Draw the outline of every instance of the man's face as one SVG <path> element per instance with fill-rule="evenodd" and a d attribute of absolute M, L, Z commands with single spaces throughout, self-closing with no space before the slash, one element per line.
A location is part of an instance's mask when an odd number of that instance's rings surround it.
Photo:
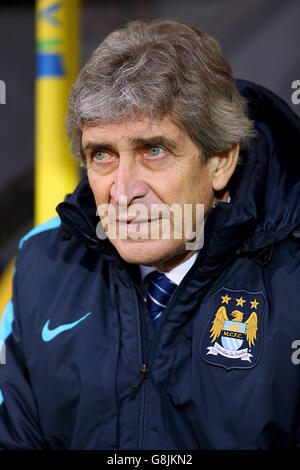
<path fill-rule="evenodd" d="M 110 204 L 115 208 L 117 216 L 117 237 L 108 237 L 123 259 L 130 263 L 158 266 L 173 259 L 183 260 L 189 257 L 192 253 L 185 250 L 187 240 L 184 235 L 179 239 L 174 236 L 171 219 L 170 237 L 163 239 L 162 216 L 151 221 L 151 206 L 159 204 L 164 204 L 170 207 L 176 204 L 183 209 L 185 204 L 203 204 L 205 216 L 214 202 L 210 161 L 203 165 L 199 148 L 191 139 L 188 134 L 166 117 L 160 120 L 143 119 L 132 121 L 93 126 L 84 126 L 82 134 L 82 147 L 86 156 L 88 177 L 97 207 L 104 204 Z M 150 234 L 153 228 L 159 229 L 160 237 L 152 239 L 150 235 L 145 238 L 130 237 L 130 232 Z M 137 204 L 143 204 L 148 215 L 130 210 Z M 124 227 L 128 229 L 128 237 L 119 236 Z M 195 227 L 195 211 L 193 211 L 193 227 Z M 123 212 L 118 216 L 120 208 Z"/>

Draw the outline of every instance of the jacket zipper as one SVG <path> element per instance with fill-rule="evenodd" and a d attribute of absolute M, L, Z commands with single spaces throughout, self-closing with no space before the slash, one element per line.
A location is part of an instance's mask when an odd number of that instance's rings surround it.
<path fill-rule="evenodd" d="M 140 429 L 138 443 L 138 448 L 143 450 L 144 444 L 144 418 L 145 414 L 146 392 L 146 385 L 145 380 L 149 372 L 148 363 L 145 359 L 145 345 L 143 339 L 143 333 L 145 333 L 145 325 L 144 314 L 147 313 L 145 308 L 141 307 L 136 289 L 130 277 L 130 281 L 132 285 L 132 290 L 134 294 L 134 298 L 136 306 L 136 310 L 138 315 L 137 320 L 138 318 L 139 344 L 140 350 L 141 366 L 140 370 L 135 377 L 131 386 L 131 390 L 130 394 L 131 398 L 135 398 L 137 393 L 139 389 L 142 389 L 142 397 L 140 423 Z M 140 297 L 142 294 L 140 291 Z"/>
<path fill-rule="evenodd" d="M 136 395 L 138 390 L 142 384 L 148 372 L 148 369 L 147 364 L 142 364 L 142 367 L 140 371 L 136 376 L 131 386 L 131 395 L 130 393 L 131 398 L 134 398 Z"/>

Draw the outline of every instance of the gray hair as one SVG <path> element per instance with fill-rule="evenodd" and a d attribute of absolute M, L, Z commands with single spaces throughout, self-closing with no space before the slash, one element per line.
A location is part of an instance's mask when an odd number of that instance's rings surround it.
<path fill-rule="evenodd" d="M 219 43 L 209 35 L 177 21 L 160 19 L 147 22 L 138 20 L 130 22 L 124 27 L 109 34 L 97 48 L 81 71 L 73 86 L 69 99 L 69 108 L 66 120 L 66 127 L 73 154 L 85 165 L 85 160 L 81 145 L 82 129 L 85 124 L 93 125 L 124 121 L 146 115 L 153 119 L 161 119 L 168 115 L 173 123 L 185 130 L 201 150 L 204 160 L 239 143 L 242 149 L 246 146 L 252 133 L 253 125 L 247 114 L 246 105 L 236 87 L 230 65 L 225 61 Z"/>

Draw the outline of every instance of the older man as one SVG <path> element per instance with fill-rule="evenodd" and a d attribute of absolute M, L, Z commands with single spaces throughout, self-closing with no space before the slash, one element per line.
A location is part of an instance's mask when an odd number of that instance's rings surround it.
<path fill-rule="evenodd" d="M 297 118 L 282 101 L 264 88 L 242 81 L 236 83 L 215 39 L 176 21 L 157 20 L 150 22 L 135 21 L 109 35 L 94 53 L 76 80 L 70 97 L 67 129 L 74 153 L 87 171 L 74 193 L 58 206 L 58 217 L 38 227 L 22 239 L 15 272 L 13 298 L 3 314 L 2 337 L 5 341 L 6 363 L 0 370 L 0 446 L 9 449 L 248 449 L 293 448 L 299 446 L 300 367 L 297 349 L 300 334 L 299 259 L 300 192 L 298 147 L 300 126 Z"/>

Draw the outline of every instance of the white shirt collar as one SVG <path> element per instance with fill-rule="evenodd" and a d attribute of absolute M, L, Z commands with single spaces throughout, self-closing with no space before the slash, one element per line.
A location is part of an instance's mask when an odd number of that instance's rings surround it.
<path fill-rule="evenodd" d="M 178 285 L 179 285 L 189 270 L 196 260 L 197 256 L 198 256 L 198 252 L 197 252 L 193 255 L 187 260 L 177 266 L 168 272 L 164 272 L 165 275 L 172 281 Z M 144 280 L 145 276 L 156 269 L 155 267 L 150 267 L 142 265 L 140 265 L 142 280 Z"/>

